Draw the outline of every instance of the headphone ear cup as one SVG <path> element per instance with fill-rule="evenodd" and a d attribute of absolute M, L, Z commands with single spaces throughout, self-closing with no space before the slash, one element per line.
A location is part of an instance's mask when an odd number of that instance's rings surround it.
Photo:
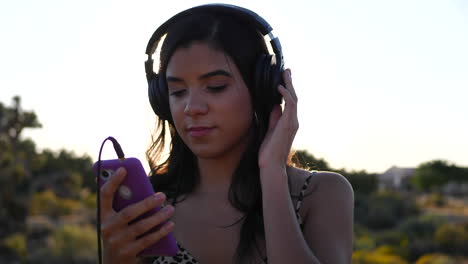
<path fill-rule="evenodd" d="M 163 79 L 157 74 L 153 73 L 151 77 L 148 81 L 148 95 L 151 106 L 154 112 L 160 119 L 167 120 L 172 123 L 172 118 L 170 112 L 168 99 L 168 95 L 165 83 Z"/>
<path fill-rule="evenodd" d="M 270 64 L 269 68 L 270 72 L 268 77 L 269 79 L 269 84 L 273 91 L 272 96 L 272 103 L 275 104 L 281 104 L 282 102 L 282 95 L 281 95 L 278 90 L 278 86 L 281 84 L 284 88 L 285 87 L 285 83 L 283 79 L 283 72 L 284 70 L 282 66 L 277 64 L 276 62 L 275 55 L 271 55 Z"/>
<path fill-rule="evenodd" d="M 263 97 L 262 99 L 256 101 L 264 103 L 258 108 L 265 110 L 268 116 L 272 109 L 275 104 L 281 104 L 282 98 L 281 94 L 277 91 L 279 84 L 285 85 L 282 79 L 282 71 L 279 66 L 275 63 L 274 55 L 268 54 L 262 54 L 257 61 L 254 80 L 255 85 L 254 90 L 255 98 Z"/>

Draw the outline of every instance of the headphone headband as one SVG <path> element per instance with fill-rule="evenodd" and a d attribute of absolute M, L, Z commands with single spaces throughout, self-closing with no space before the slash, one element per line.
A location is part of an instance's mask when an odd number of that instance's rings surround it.
<path fill-rule="evenodd" d="M 172 17 L 164 23 L 155 31 L 150 39 L 146 49 L 146 54 L 148 55 L 148 59 L 145 64 L 145 68 L 148 79 L 153 73 L 153 62 L 152 55 L 155 51 L 161 38 L 167 31 L 170 26 L 178 21 L 182 18 L 192 15 L 197 12 L 204 12 L 206 11 L 216 13 L 221 13 L 233 15 L 249 24 L 254 25 L 257 30 L 264 36 L 269 35 L 270 39 L 270 44 L 275 54 L 276 63 L 282 67 L 284 63 L 283 58 L 281 45 L 278 38 L 273 35 L 272 28 L 267 21 L 253 11 L 238 6 L 226 4 L 207 4 L 188 9 L 177 14 Z"/>

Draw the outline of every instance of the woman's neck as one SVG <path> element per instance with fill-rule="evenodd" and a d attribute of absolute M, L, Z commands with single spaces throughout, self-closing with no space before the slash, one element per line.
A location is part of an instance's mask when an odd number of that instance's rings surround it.
<path fill-rule="evenodd" d="M 207 158 L 197 157 L 197 161 L 200 178 L 200 182 L 193 193 L 193 194 L 198 195 L 209 196 L 227 199 L 229 188 L 235 171 L 239 165 L 243 155 L 248 148 L 249 139 L 242 141 L 236 146 L 222 155 L 220 155 L 215 158 Z"/>
<path fill-rule="evenodd" d="M 199 195 L 222 198 L 227 198 L 229 189 L 234 173 L 238 166 L 243 155 L 247 150 L 252 137 L 252 131 L 248 131 L 251 132 L 241 141 L 232 148 L 223 154 L 216 157 L 208 158 L 197 157 L 197 161 L 200 178 L 200 183 L 192 194 Z"/>
<path fill-rule="evenodd" d="M 200 178 L 200 182 L 194 192 L 196 194 L 220 196 L 227 196 L 232 179 L 234 173 L 238 165 L 242 155 L 227 155 L 229 156 L 217 159 L 208 159 L 198 158 L 198 166 Z"/>

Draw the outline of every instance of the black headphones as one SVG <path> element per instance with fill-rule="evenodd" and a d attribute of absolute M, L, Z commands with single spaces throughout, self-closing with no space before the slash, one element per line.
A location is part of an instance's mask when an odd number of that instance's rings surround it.
<path fill-rule="evenodd" d="M 270 112 L 274 104 L 280 104 L 282 99 L 277 89 L 279 84 L 284 84 L 282 73 L 284 69 L 284 64 L 281 46 L 279 39 L 273 35 L 271 26 L 261 17 L 252 11 L 238 6 L 225 4 L 207 4 L 188 9 L 177 14 L 165 22 L 155 31 L 150 39 L 146 49 L 146 53 L 149 57 L 145 63 L 145 69 L 148 82 L 148 90 L 149 100 L 153 110 L 160 119 L 167 120 L 172 123 L 172 119 L 169 106 L 168 93 L 166 86 L 166 80 L 153 71 L 153 62 L 152 55 L 155 51 L 162 37 L 172 25 L 176 23 L 181 19 L 195 14 L 199 12 L 211 12 L 215 14 L 225 14 L 237 17 L 240 20 L 255 27 L 263 36 L 269 35 L 271 44 L 274 54 L 263 54 L 257 59 L 254 77 L 255 93 L 254 98 L 257 96 L 267 97 L 265 101 L 268 105 L 260 107 L 263 109 L 268 109 Z"/>

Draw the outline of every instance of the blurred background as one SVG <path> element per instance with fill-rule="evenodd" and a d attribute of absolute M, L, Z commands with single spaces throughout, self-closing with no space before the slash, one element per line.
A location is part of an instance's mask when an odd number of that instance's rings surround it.
<path fill-rule="evenodd" d="M 296 164 L 311 169 L 338 171 L 349 179 L 355 191 L 355 244 L 353 263 L 463 263 L 468 257 L 468 121 L 468 1 L 286 1 L 224 1 L 251 9 L 267 20 L 282 43 L 286 66 L 292 69 L 293 80 L 299 99 L 298 111 L 300 126 L 294 145 Z M 146 44 L 155 29 L 174 14 L 190 7 L 210 2 L 194 1 L 99 1 L 18 0 L 0 2 L 0 159 L 0 263 L 96 263 L 94 220 L 95 199 L 91 166 L 96 160 L 101 142 L 110 134 L 118 139 L 127 155 L 144 160 L 156 119 L 148 103 L 144 65 Z M 103 152 L 103 159 L 116 157 L 108 145 Z"/>

